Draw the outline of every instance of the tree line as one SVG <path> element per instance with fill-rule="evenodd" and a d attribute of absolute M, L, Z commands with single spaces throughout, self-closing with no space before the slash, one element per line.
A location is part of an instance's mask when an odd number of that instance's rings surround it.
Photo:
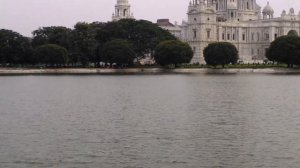
<path fill-rule="evenodd" d="M 265 55 L 268 60 L 274 63 L 286 64 L 288 68 L 293 68 L 295 65 L 300 66 L 300 38 L 296 32 L 290 31 L 287 35 L 276 38 L 271 44 L 267 50 L 266 55 Z M 232 64 L 236 64 L 239 58 L 238 50 L 233 44 L 226 42 L 215 42 L 217 43 L 212 43 L 207 46 L 204 50 L 204 57 L 207 64 L 214 66 L 220 65 L 224 68 L 225 65 Z"/>
<path fill-rule="evenodd" d="M 147 55 L 159 57 L 155 52 L 158 45 L 163 42 L 170 41 L 174 41 L 178 43 L 187 45 L 178 41 L 172 34 L 153 23 L 145 20 L 123 19 L 116 22 L 96 22 L 90 23 L 80 22 L 75 25 L 73 29 L 60 26 L 53 26 L 40 28 L 32 32 L 33 38 L 28 38 L 23 36 L 18 33 L 11 30 L 0 29 L 0 65 L 12 66 L 19 65 L 23 66 L 32 65 L 41 65 L 57 67 L 66 66 L 87 66 L 92 64 L 96 67 L 100 66 L 101 62 L 112 64 L 116 64 L 119 66 L 131 66 L 134 62 L 138 62 Z M 183 61 L 188 64 L 193 55 L 188 55 L 189 59 Z M 189 52 L 192 49 L 188 48 Z M 186 56 L 184 52 L 182 55 Z"/>
<path fill-rule="evenodd" d="M 169 32 L 163 29 L 151 22 L 145 20 L 123 19 L 116 22 L 96 22 L 90 23 L 80 22 L 75 25 L 73 29 L 60 26 L 53 26 L 40 28 L 32 32 L 33 36 L 32 38 L 25 37 L 18 33 L 11 30 L 0 29 L 0 65 L 5 66 L 49 66 L 53 67 L 76 66 L 81 66 L 85 67 L 91 65 L 99 67 L 101 63 L 126 67 L 131 66 L 147 56 L 152 57 L 156 63 L 163 66 L 170 64 L 177 65 L 190 62 L 194 54 L 190 46 L 186 43 L 180 41 Z M 266 57 L 271 61 L 280 63 L 284 63 L 291 67 L 295 65 L 300 65 L 300 37 L 293 33 L 280 37 L 273 41 L 266 53 Z M 238 50 L 233 44 L 226 42 L 216 42 L 208 45 L 203 52 L 206 63 L 213 66 L 221 65 L 236 64 L 239 58 Z"/>

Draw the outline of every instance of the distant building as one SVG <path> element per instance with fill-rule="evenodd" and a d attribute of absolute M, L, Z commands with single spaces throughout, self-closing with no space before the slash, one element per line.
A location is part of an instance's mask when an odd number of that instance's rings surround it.
<path fill-rule="evenodd" d="M 261 11 L 261 7 L 256 2 L 256 0 L 192 0 L 188 5 L 187 21 L 183 21 L 180 26 L 174 26 L 166 24 L 161 27 L 166 29 L 176 36 L 178 36 L 178 32 L 177 27 L 181 28 L 180 37 L 182 41 L 188 42 L 194 51 L 194 56 L 191 63 L 205 63 L 203 55 L 203 50 L 209 43 L 225 41 L 234 44 L 239 51 L 240 61 L 247 63 L 257 62 L 261 62 L 266 59 L 265 56 L 266 50 L 269 46 L 271 42 L 280 36 L 286 35 L 290 32 L 298 34 L 300 33 L 300 12 L 298 16 L 292 7 L 289 12 L 283 11 L 280 17 L 274 19 L 274 11 L 269 3 Z"/>
<path fill-rule="evenodd" d="M 112 16 L 112 21 L 117 21 L 121 19 L 127 19 L 134 18 L 133 14 L 130 11 L 130 7 L 131 7 L 128 1 L 129 0 L 117 0 L 117 4 L 115 6 L 115 11 Z"/>
<path fill-rule="evenodd" d="M 182 31 L 180 26 L 175 23 L 175 25 L 171 23 L 170 23 L 169 19 L 158 19 L 157 21 L 157 25 L 164 29 L 169 31 L 172 34 L 179 39 L 181 39 L 181 31 Z"/>
<path fill-rule="evenodd" d="M 265 54 L 267 49 L 272 41 L 281 36 L 286 35 L 290 32 L 294 34 L 300 34 L 300 13 L 297 15 L 292 7 L 289 12 L 283 11 L 280 17 L 274 19 L 274 11 L 269 3 L 262 9 L 256 2 L 256 0 L 191 0 L 188 6 L 187 21 L 183 21 L 181 25 L 174 24 L 170 23 L 169 19 L 161 19 L 157 20 L 157 24 L 162 28 L 167 30 L 179 39 L 188 43 L 192 48 L 194 52 L 194 56 L 191 63 L 197 63 L 204 64 L 203 49 L 213 42 L 229 42 L 235 45 L 239 51 L 240 61 L 245 63 L 260 62 L 264 61 L 266 59 Z M 117 4 L 115 6 L 115 12 L 111 20 L 116 21 L 125 18 L 134 18 L 130 11 L 130 6 L 128 0 L 117 0 Z"/>

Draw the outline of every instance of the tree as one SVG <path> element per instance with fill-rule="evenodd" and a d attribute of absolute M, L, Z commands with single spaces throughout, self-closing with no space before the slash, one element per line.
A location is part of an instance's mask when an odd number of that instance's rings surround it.
<path fill-rule="evenodd" d="M 101 52 L 98 52 L 99 48 L 99 43 L 96 39 L 97 32 L 100 31 L 105 24 L 100 22 L 89 23 L 79 22 L 73 27 L 75 28 L 72 32 L 72 48 L 71 50 L 72 62 L 76 63 L 77 62 L 81 62 L 82 65 L 88 65 L 89 63 L 93 63 L 97 66 L 101 60 L 99 55 L 97 55 Z"/>
<path fill-rule="evenodd" d="M 60 26 L 53 26 L 49 27 L 46 27 L 40 28 L 37 30 L 33 31 L 33 35 L 32 44 L 34 47 L 40 46 L 46 44 L 55 44 L 63 47 L 67 49 L 69 49 L 71 45 L 71 39 L 70 35 L 72 30 L 68 28 Z"/>
<path fill-rule="evenodd" d="M 298 36 L 298 35 L 297 31 L 293 30 L 290 30 L 288 33 L 289 36 Z"/>
<path fill-rule="evenodd" d="M 41 46 L 40 46 L 35 49 L 35 55 L 37 58 L 39 63 L 40 63 L 53 66 L 62 66 L 68 63 L 68 54 L 67 50 L 63 47 L 59 46 L 55 44 L 46 44 Z"/>
<path fill-rule="evenodd" d="M 16 32 L 10 31 L 12 30 L 1 29 L 0 32 L 0 63 L 9 64 L 24 64 L 28 62 L 28 58 L 30 54 L 31 47 L 29 39 L 23 36 Z"/>
<path fill-rule="evenodd" d="M 42 45 L 49 44 L 55 44 L 63 47 L 69 51 L 72 49 L 72 44 L 73 40 L 72 31 L 71 29 L 61 26 L 49 26 L 51 27 L 46 27 L 40 28 L 32 32 L 33 35 L 32 44 L 34 47 L 38 47 Z M 71 57 L 74 55 L 69 55 L 69 58 L 73 58 Z M 32 60 L 36 59 L 38 59 L 33 57 Z M 72 59 L 70 60 L 73 61 Z"/>
<path fill-rule="evenodd" d="M 292 35 L 288 35 L 286 36 L 282 36 L 273 41 L 267 51 L 266 56 L 270 61 L 285 63 L 291 68 L 296 64 L 300 65 L 300 39 L 298 36 Z"/>
<path fill-rule="evenodd" d="M 186 43 L 176 40 L 168 40 L 170 41 L 165 41 L 160 43 L 156 48 L 154 56 L 156 63 L 163 66 L 165 65 L 172 64 L 178 65 L 179 64 L 186 63 L 190 63 L 191 60 L 193 56 L 193 52 L 190 46 Z"/>
<path fill-rule="evenodd" d="M 176 40 L 176 38 L 168 31 L 161 28 L 157 25 L 151 22 L 143 20 L 126 19 L 122 19 L 117 22 L 109 22 L 104 25 L 102 29 L 98 31 L 96 38 L 99 44 L 103 44 L 109 41 L 116 39 L 123 39 L 128 41 L 132 43 L 135 54 L 136 52 L 135 58 L 138 60 L 142 58 L 147 54 L 153 54 L 156 46 L 161 42 L 167 40 Z"/>
<path fill-rule="evenodd" d="M 224 68 L 226 64 L 227 65 L 231 63 L 232 64 L 236 64 L 239 58 L 237 49 L 233 44 L 226 42 L 215 42 L 217 43 L 212 43 L 207 46 L 204 50 L 204 57 L 207 64 L 213 66 L 222 65 L 223 67 Z"/>
<path fill-rule="evenodd" d="M 104 44 L 102 52 L 103 52 L 103 60 L 104 62 L 112 64 L 115 63 L 119 66 L 129 66 L 133 64 L 135 53 L 133 49 L 132 44 L 125 40 L 117 39 L 118 40 L 113 40 L 108 42 L 105 44 Z"/>

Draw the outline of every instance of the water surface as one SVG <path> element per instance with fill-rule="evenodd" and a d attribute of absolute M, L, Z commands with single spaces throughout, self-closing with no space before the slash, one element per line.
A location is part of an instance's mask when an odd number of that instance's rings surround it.
<path fill-rule="evenodd" d="M 36 167 L 61 168 L 219 168 L 298 168 L 300 164 L 300 76 L 266 75 L 256 75 L 190 75 L 86 76 L 40 76 L 0 77 L 0 168 L 32 168 Z"/>

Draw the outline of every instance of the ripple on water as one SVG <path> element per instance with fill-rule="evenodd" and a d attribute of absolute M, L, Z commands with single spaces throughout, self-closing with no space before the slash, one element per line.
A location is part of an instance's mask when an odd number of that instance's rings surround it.
<path fill-rule="evenodd" d="M 216 75 L 149 75 L 145 76 L 37 76 L 15 77 L 0 77 L 0 94 L 5 95 L 5 99 L 0 97 L 0 167 L 15 167 L 30 168 L 34 167 L 93 168 L 97 167 L 110 168 L 251 168 L 281 168 L 285 167 L 298 168 L 300 155 L 300 123 L 300 103 L 300 81 L 298 76 L 254 75 L 232 75 L 228 76 Z"/>

